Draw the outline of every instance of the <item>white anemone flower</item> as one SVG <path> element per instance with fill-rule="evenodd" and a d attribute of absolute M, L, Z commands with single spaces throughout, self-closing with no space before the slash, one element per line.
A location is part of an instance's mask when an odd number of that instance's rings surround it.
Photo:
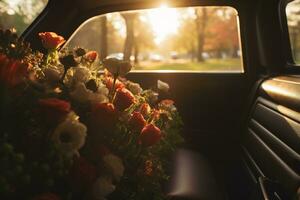
<path fill-rule="evenodd" d="M 70 97 L 79 102 L 84 103 L 88 102 L 90 100 L 90 96 L 94 93 L 91 90 L 87 89 L 84 83 L 78 83 L 75 87 L 73 91 L 70 92 Z"/>
<path fill-rule="evenodd" d="M 52 140 L 56 143 L 65 155 L 72 157 L 75 153 L 75 155 L 79 155 L 78 149 L 79 150 L 85 143 L 85 139 L 87 134 L 87 130 L 86 126 L 78 121 L 78 116 L 74 113 L 70 113 L 68 117 L 61 123 L 56 127 L 52 136 Z"/>
<path fill-rule="evenodd" d="M 46 67 L 43 71 L 44 74 L 47 81 L 52 82 L 57 82 L 61 79 L 62 75 L 62 73 L 57 67 L 53 66 L 48 66 L 50 67 Z"/>
<path fill-rule="evenodd" d="M 154 90 L 147 90 L 147 93 L 146 93 L 148 97 L 149 101 L 149 102 L 153 104 L 157 102 L 159 94 L 158 93 L 153 91 Z"/>
<path fill-rule="evenodd" d="M 112 177 L 108 176 L 100 176 L 95 182 L 92 187 L 92 195 L 95 200 L 105 200 L 105 197 L 111 193 L 116 189 L 116 186 L 112 184 L 113 180 Z"/>
<path fill-rule="evenodd" d="M 74 85 L 75 84 L 80 83 L 84 83 L 88 81 L 90 79 L 91 75 L 90 70 L 88 68 L 84 67 L 83 67 L 77 66 L 79 67 L 74 67 L 73 70 L 73 77 L 72 77 Z"/>
<path fill-rule="evenodd" d="M 135 95 L 136 95 L 140 94 L 143 90 L 138 83 L 135 83 L 128 81 L 127 86 L 130 91 Z"/>
<path fill-rule="evenodd" d="M 122 161 L 118 156 L 111 154 L 106 154 L 102 159 L 104 163 L 104 166 L 109 170 L 113 177 L 116 181 L 120 181 L 120 180 L 124 173 L 124 166 Z"/>
<path fill-rule="evenodd" d="M 157 83 L 157 87 L 160 91 L 161 90 L 165 92 L 169 92 L 168 91 L 170 88 L 169 84 L 160 80 L 158 80 Z"/>
<path fill-rule="evenodd" d="M 100 85 L 97 90 L 98 91 L 94 92 L 91 90 L 87 89 L 84 83 L 78 83 L 75 87 L 75 89 L 71 92 L 70 93 L 71 98 L 72 98 L 77 101 L 83 103 L 91 102 L 94 103 L 105 103 L 109 101 L 108 96 L 108 90 L 104 85 Z"/>

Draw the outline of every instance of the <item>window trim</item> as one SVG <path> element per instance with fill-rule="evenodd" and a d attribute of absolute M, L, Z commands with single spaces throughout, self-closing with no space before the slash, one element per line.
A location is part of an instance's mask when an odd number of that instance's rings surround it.
<path fill-rule="evenodd" d="M 23 38 L 26 38 L 35 28 L 40 22 L 41 21 L 46 17 L 49 11 L 49 9 L 53 0 L 47 0 L 47 2 L 45 6 L 41 11 L 29 25 L 21 34 L 22 39 Z"/>
<path fill-rule="evenodd" d="M 291 43 L 289 31 L 288 24 L 286 9 L 286 8 L 289 3 L 295 1 L 293 0 L 282 0 L 284 1 L 280 1 L 279 10 L 280 20 L 283 38 L 283 44 L 286 60 L 286 68 L 290 71 L 292 72 L 300 70 L 300 63 L 296 63 L 294 57 L 293 52 L 291 47 Z"/>
<path fill-rule="evenodd" d="M 215 70 L 209 71 L 210 70 L 205 71 L 197 70 L 170 70 L 166 69 L 158 70 L 135 70 L 130 73 L 185 73 L 190 74 L 188 73 L 209 74 L 247 74 L 248 72 L 247 64 L 247 60 L 245 54 L 246 54 L 245 49 L 246 42 L 243 38 L 243 35 L 241 25 L 241 16 L 239 10 L 236 6 L 232 5 L 216 5 L 198 4 L 194 5 L 192 4 L 190 5 L 171 5 L 172 8 L 199 7 L 222 7 L 220 6 L 229 7 L 235 10 L 237 14 L 237 21 L 236 19 L 237 27 L 237 31 L 239 42 L 239 49 L 241 53 L 239 58 L 240 66 L 240 70 L 222 71 L 223 70 L 217 71 L 213 71 Z M 151 9 L 155 9 L 157 7 L 145 7 L 147 8 L 142 8 L 126 10 L 120 9 L 119 11 L 118 9 L 107 12 L 102 12 L 97 14 L 95 13 L 89 17 L 86 18 L 69 37 L 66 42 L 62 47 L 61 49 L 65 48 L 76 34 L 79 30 L 82 27 L 90 21 L 102 15 L 105 15 L 111 13 L 117 12 L 136 11 Z"/>

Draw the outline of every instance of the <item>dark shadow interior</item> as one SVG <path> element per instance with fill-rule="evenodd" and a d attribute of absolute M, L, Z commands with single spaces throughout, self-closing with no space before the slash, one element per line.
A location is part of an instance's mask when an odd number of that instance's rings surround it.
<path fill-rule="evenodd" d="M 296 193 L 300 186 L 300 68 L 290 64 L 291 58 L 286 21 L 286 17 L 282 14 L 287 2 L 278 0 L 182 0 L 173 2 L 174 6 L 211 5 L 228 5 L 236 8 L 239 14 L 244 67 L 245 73 L 130 73 L 127 78 L 140 83 L 145 87 L 152 86 L 157 79 L 171 83 L 172 87 L 170 92 L 183 118 L 185 124 L 184 135 L 187 141 L 174 157 L 174 166 L 172 179 L 166 190 L 171 199 L 197 199 L 201 200 L 222 199 L 251 200 L 267 199 L 266 194 L 271 199 L 296 199 Z M 161 1 L 117 1 L 105 2 L 93 0 L 84 1 L 58 0 L 50 0 L 45 10 L 34 22 L 23 35 L 27 41 L 32 42 L 34 48 L 42 50 L 41 43 L 37 40 L 36 33 L 51 30 L 67 38 L 87 19 L 93 16 L 114 11 L 130 10 L 154 7 Z M 178 173 L 186 172 L 184 177 L 177 177 Z"/>

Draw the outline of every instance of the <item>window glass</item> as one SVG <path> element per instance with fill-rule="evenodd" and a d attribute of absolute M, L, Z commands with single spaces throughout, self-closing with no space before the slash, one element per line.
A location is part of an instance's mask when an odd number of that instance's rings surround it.
<path fill-rule="evenodd" d="M 3 29 L 16 28 L 18 34 L 20 35 L 33 21 L 37 16 L 39 14 L 40 14 L 46 5 L 48 1 L 46 0 L 0 0 L 0 28 Z"/>
<path fill-rule="evenodd" d="M 300 0 L 296 0 L 289 3 L 286 8 L 286 12 L 287 16 L 289 33 L 291 45 L 294 61 L 295 63 L 300 64 Z"/>
<path fill-rule="evenodd" d="M 110 13 L 92 18 L 83 24 L 73 35 L 66 45 L 69 48 L 80 46 L 87 49 L 99 51 L 101 58 L 112 57 L 116 57 L 120 59 L 129 60 L 134 64 L 134 70 L 171 70 L 211 72 L 243 72 L 238 23 L 238 15 L 236 10 L 230 7 L 198 7 L 170 8 L 163 4 L 160 8 L 126 12 L 118 12 Z"/>

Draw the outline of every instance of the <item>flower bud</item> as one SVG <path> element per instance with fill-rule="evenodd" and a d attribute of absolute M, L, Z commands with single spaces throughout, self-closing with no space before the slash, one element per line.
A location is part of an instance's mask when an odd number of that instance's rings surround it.
<path fill-rule="evenodd" d="M 161 137 L 161 130 L 159 128 L 152 124 L 147 124 L 142 130 L 140 135 L 139 140 L 142 145 L 147 146 L 145 147 L 151 146 L 155 144 L 160 141 Z"/>

